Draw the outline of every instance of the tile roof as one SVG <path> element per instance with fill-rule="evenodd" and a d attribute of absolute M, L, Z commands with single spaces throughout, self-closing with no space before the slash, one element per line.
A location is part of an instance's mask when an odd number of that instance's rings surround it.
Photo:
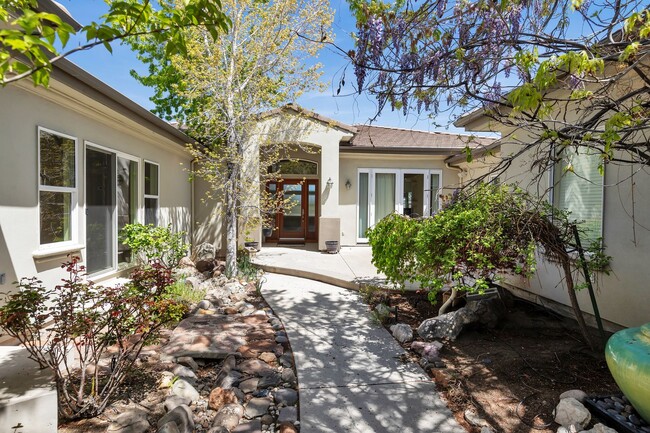
<path fill-rule="evenodd" d="M 452 154 L 464 149 L 468 144 L 471 148 L 488 146 L 495 142 L 494 138 L 480 137 L 455 133 L 439 132 L 430 132 L 379 126 L 355 125 L 358 131 L 349 143 L 342 143 L 340 147 L 342 151 L 388 151 L 397 153 L 412 152 L 429 152 L 445 154 Z"/>

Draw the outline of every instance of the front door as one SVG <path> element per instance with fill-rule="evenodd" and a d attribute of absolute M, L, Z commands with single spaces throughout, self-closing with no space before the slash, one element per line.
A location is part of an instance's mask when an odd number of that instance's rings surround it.
<path fill-rule="evenodd" d="M 285 205 L 283 210 L 276 215 L 276 229 L 267 241 L 294 242 L 317 241 L 318 221 L 318 179 L 296 180 L 287 179 L 282 181 L 270 183 L 267 188 L 271 191 L 281 190 Z"/>

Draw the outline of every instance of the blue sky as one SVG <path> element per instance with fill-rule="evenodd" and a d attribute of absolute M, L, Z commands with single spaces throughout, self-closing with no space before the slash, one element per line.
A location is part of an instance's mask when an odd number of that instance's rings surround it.
<path fill-rule="evenodd" d="M 320 114 L 348 124 L 359 124 L 368 123 L 368 119 L 374 116 L 376 105 L 371 97 L 363 94 L 348 95 L 354 90 L 349 84 L 341 91 L 347 95 L 335 97 L 336 85 L 347 65 L 346 82 L 350 83 L 355 80 L 352 69 L 346 60 L 332 48 L 327 48 L 321 52 L 319 60 L 324 66 L 323 82 L 328 83 L 328 90 L 323 93 L 308 93 L 298 100 L 299 104 Z M 154 105 L 148 100 L 153 91 L 139 83 L 128 74 L 131 68 L 143 73 L 147 70 L 136 58 L 126 45 L 113 44 L 113 55 L 100 46 L 88 51 L 73 54 L 69 59 L 81 67 L 146 108 L 151 109 Z M 336 11 L 333 26 L 337 44 L 346 50 L 354 48 L 349 36 L 355 29 L 355 23 L 345 0 L 331 0 L 331 7 Z M 57 0 L 67 8 L 73 17 L 83 25 L 97 20 L 107 9 L 103 0 Z M 426 114 L 412 114 L 405 116 L 398 112 L 391 112 L 389 108 L 373 124 L 379 125 L 422 130 L 435 130 Z M 437 123 L 446 124 L 446 119 L 440 119 Z M 68 47 L 73 47 L 76 42 L 72 41 Z"/>

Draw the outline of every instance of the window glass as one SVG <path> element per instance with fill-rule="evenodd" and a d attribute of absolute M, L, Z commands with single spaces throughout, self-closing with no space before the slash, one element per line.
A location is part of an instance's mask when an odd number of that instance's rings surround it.
<path fill-rule="evenodd" d="M 145 161 L 145 224 L 159 225 L 159 165 Z"/>
<path fill-rule="evenodd" d="M 603 185 L 603 178 L 598 169 L 600 161 L 599 155 L 581 150 L 579 154 L 573 149 L 566 149 L 561 153 L 562 161 L 555 165 L 554 177 L 555 183 L 553 190 L 553 203 L 555 207 L 570 212 L 570 219 L 578 221 L 585 233 L 586 241 L 591 242 L 602 236 Z"/>
<path fill-rule="evenodd" d="M 431 173 L 430 177 L 431 181 L 430 190 L 430 212 L 432 216 L 439 210 L 440 206 L 440 197 L 439 199 L 440 191 L 440 175 L 437 173 Z"/>
<path fill-rule="evenodd" d="M 129 159 L 118 157 L 117 160 L 117 215 L 118 233 L 128 224 L 132 224 L 137 222 L 138 201 L 138 163 Z M 130 263 L 132 258 L 131 249 L 126 245 L 120 243 L 118 246 L 118 263 Z"/>
<path fill-rule="evenodd" d="M 301 160 L 282 160 L 277 163 L 273 164 L 269 169 L 269 173 L 275 173 L 287 175 L 288 174 L 313 175 L 318 175 L 318 164 L 314 162 Z"/>
<path fill-rule="evenodd" d="M 47 244 L 72 240 L 71 213 L 72 215 L 72 193 L 64 192 L 41 191 L 39 195 L 40 205 L 40 240 L 41 244 Z"/>
<path fill-rule="evenodd" d="M 61 136 L 44 130 L 39 130 L 40 168 L 40 184 L 49 186 L 74 188 L 76 186 L 75 169 L 75 155 L 76 141 L 70 138 Z"/>
<path fill-rule="evenodd" d="M 145 198 L 145 224 L 149 224 L 158 225 L 158 198 Z"/>
<path fill-rule="evenodd" d="M 159 169 L 158 165 L 146 162 L 145 165 L 145 195 L 158 195 L 158 186 L 159 182 L 158 169 Z"/>
<path fill-rule="evenodd" d="M 365 238 L 368 227 L 369 211 L 368 192 L 369 184 L 369 173 L 359 173 L 359 179 L 358 186 L 359 190 L 358 194 L 359 208 L 358 235 L 357 233 L 358 238 Z"/>

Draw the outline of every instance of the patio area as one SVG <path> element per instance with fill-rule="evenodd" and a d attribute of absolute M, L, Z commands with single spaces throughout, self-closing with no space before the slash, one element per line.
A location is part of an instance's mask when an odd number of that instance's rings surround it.
<path fill-rule="evenodd" d="M 261 250 L 251 257 L 251 262 L 267 272 L 306 278 L 349 289 L 357 290 L 364 285 L 387 285 L 386 277 L 378 271 L 371 262 L 372 251 L 369 246 L 342 247 L 337 255 L 318 251 L 316 244 L 310 244 L 298 246 L 276 246 L 272 244 L 263 246 Z"/>

